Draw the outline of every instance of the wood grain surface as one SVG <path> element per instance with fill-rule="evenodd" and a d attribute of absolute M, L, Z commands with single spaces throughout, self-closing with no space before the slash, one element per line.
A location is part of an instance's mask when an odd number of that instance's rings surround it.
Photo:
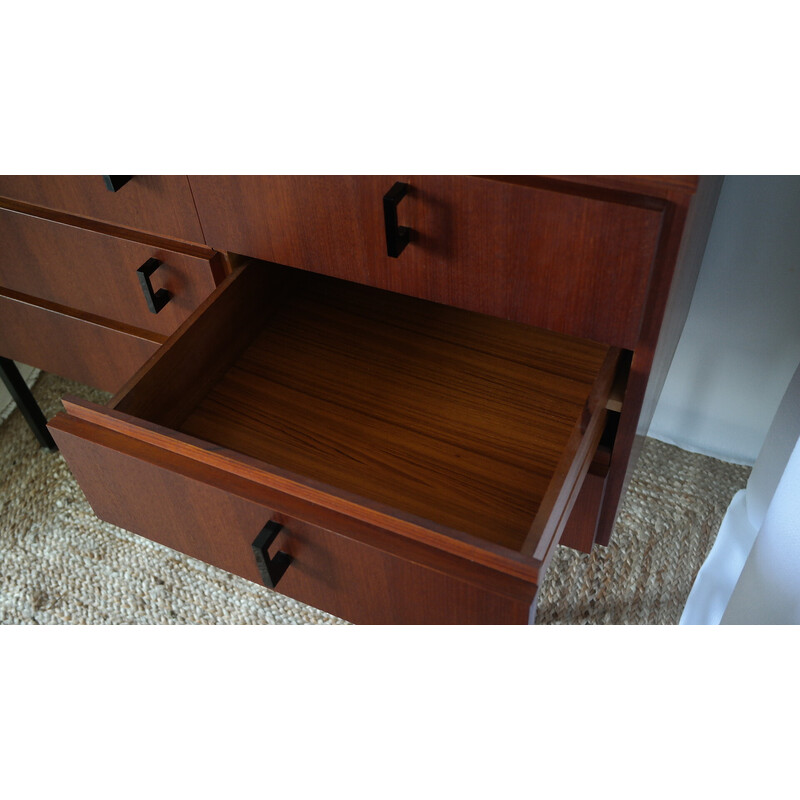
<path fill-rule="evenodd" d="M 280 549 L 294 558 L 276 590 L 300 601 L 360 624 L 480 624 L 527 623 L 537 587 L 534 583 L 524 583 L 461 559 L 444 560 L 444 553 L 400 540 L 401 549 L 382 548 L 380 536 L 372 544 L 298 520 L 255 499 L 235 492 L 209 468 L 193 462 L 168 460 L 166 453 L 70 416 L 60 415 L 50 424 L 58 444 L 98 517 L 255 582 L 262 583 L 250 546 L 263 525 L 271 519 L 284 526 L 270 552 Z"/>
<path fill-rule="evenodd" d="M 181 431 L 271 464 L 513 549 L 520 549 L 576 424 L 582 414 L 608 352 L 608 347 L 345 282 L 308 274 L 270 315 L 261 333 L 182 423 Z"/>
<path fill-rule="evenodd" d="M 610 348 L 597 374 L 581 415 L 575 424 L 554 468 L 552 478 L 521 550 L 524 555 L 532 555 L 538 561 L 546 565 L 560 539 L 579 494 L 584 479 L 589 470 L 596 453 L 606 423 L 608 397 L 617 369 L 620 354 L 618 348 Z"/>
<path fill-rule="evenodd" d="M 454 529 L 445 527 L 265 463 L 245 455 L 81 399 L 69 396 L 62 399 L 66 413 L 57 415 L 48 424 L 51 429 L 68 430 L 99 445 L 120 451 L 221 488 L 229 493 L 259 502 L 282 513 L 324 528 L 346 533 L 349 537 L 423 563 L 513 597 L 530 598 L 530 585 L 538 583 L 540 570 L 537 562 L 514 551 Z"/>
<path fill-rule="evenodd" d="M 680 201 L 669 205 L 664 215 L 664 226 L 655 261 L 651 283 L 643 310 L 643 324 L 634 354 L 600 516 L 596 539 L 598 543 L 606 545 L 610 539 L 620 502 L 636 464 L 644 436 L 649 426 L 689 310 L 723 179 L 718 176 L 702 176 L 696 195 L 685 194 Z"/>
<path fill-rule="evenodd" d="M 0 289 L 0 353 L 9 358 L 106 391 L 116 392 L 134 372 L 155 352 L 164 340 L 163 336 L 130 327 L 116 326 L 113 322 L 74 311 L 54 304 L 43 305 L 35 298 Z"/>
<path fill-rule="evenodd" d="M 218 379 L 267 322 L 271 310 L 279 301 L 297 271 L 270 264 L 263 263 L 232 273 L 196 310 L 192 315 L 152 358 L 134 374 L 109 405 L 122 412 L 171 428 L 177 428 Z"/>
<path fill-rule="evenodd" d="M 0 344 L 2 354 L 113 391 L 138 369 L 108 413 L 74 406 L 57 428 L 99 440 L 75 447 L 113 516 L 114 498 L 94 457 L 121 472 L 117 480 L 130 520 L 140 513 L 124 475 L 146 461 L 149 489 L 164 502 L 183 489 L 177 472 L 200 481 L 186 496 L 202 497 L 202 485 L 253 503 L 293 523 L 309 554 L 322 541 L 313 589 L 309 590 L 333 604 L 344 589 L 332 572 L 320 573 L 325 557 L 420 587 L 421 605 L 463 591 L 452 587 L 440 595 L 408 565 L 436 573 L 432 587 L 452 579 L 471 587 L 462 600 L 475 611 L 498 594 L 515 606 L 492 614 L 520 619 L 534 597 L 537 578 L 560 535 L 582 549 L 608 541 L 622 492 L 635 463 L 637 437 L 649 421 L 686 314 L 719 186 L 690 176 L 228 176 L 135 178 L 116 193 L 107 192 L 100 176 L 0 176 Z M 138 316 L 129 301 L 141 291 L 118 282 L 111 263 L 126 263 L 135 249 L 179 254 L 182 283 L 200 262 L 211 277 L 175 319 Z M 590 400 L 609 375 L 603 364 L 618 346 L 633 355 L 629 380 L 616 387 L 609 405 L 620 414 L 618 432 L 601 459 L 592 452 L 605 412 Z M 381 198 L 397 179 L 411 186 L 398 208 L 399 223 L 412 229 L 411 241 L 397 260 L 387 257 Z M 199 543 L 198 556 L 217 564 L 231 546 L 209 529 L 194 535 L 195 514 L 179 526 L 179 505 L 167 515 L 181 549 Z M 243 257 L 256 256 L 279 263 L 231 275 L 227 291 L 202 299 Z M 398 601 L 388 583 L 378 591 L 387 612 Z M 582 337 L 576 346 L 558 340 L 562 333 Z M 316 272 L 357 281 L 364 286 L 339 283 Z M 153 353 L 176 326 L 179 334 Z M 551 330 L 536 332 L 519 321 Z"/>
<path fill-rule="evenodd" d="M 135 176 L 117 192 L 110 192 L 105 186 L 102 176 L 47 176 L 43 175 L 31 176 L 3 175 L 0 179 L 0 196 L 42 207 L 187 242 L 203 244 L 204 240 L 186 176 Z"/>
<path fill-rule="evenodd" d="M 0 286 L 122 323 L 164 334 L 170 334 L 217 285 L 209 258 L 204 259 L 7 210 L 0 209 Z M 136 272 L 151 257 L 163 262 L 151 279 L 155 292 L 162 287 L 170 292 L 172 298 L 157 315 L 149 311 Z"/>
<path fill-rule="evenodd" d="M 592 474 L 591 469 L 586 476 L 559 541 L 561 545 L 567 546 L 585 553 L 590 553 L 594 544 L 600 510 L 605 489 L 605 477 Z"/>
<path fill-rule="evenodd" d="M 208 243 L 213 247 L 273 261 L 629 349 L 635 346 L 661 225 L 663 201 L 651 208 L 579 195 L 574 183 L 556 182 L 563 192 L 485 178 L 446 176 L 190 176 L 190 181 Z M 411 187 L 398 208 L 399 225 L 411 228 L 411 241 L 398 259 L 387 257 L 382 197 L 398 179 Z"/>
<path fill-rule="evenodd" d="M 596 187 L 605 191 L 619 192 L 668 201 L 683 203 L 695 192 L 699 181 L 699 176 L 689 175 L 628 175 L 614 176 L 592 175 L 573 175 L 569 176 L 547 176 L 562 182 L 575 184 L 579 191 L 586 191 L 587 187 Z M 545 176 L 526 176 L 538 180 Z M 640 203 L 645 201 L 640 199 Z"/>

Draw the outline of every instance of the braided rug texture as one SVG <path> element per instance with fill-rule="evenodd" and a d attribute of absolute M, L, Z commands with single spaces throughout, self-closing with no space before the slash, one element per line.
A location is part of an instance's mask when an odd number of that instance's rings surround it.
<path fill-rule="evenodd" d="M 96 519 L 62 457 L 39 449 L 18 410 L 0 424 L 0 622 L 8 624 L 342 624 L 339 619 Z M 677 623 L 693 581 L 714 540 L 720 521 L 733 494 L 745 485 L 750 468 L 718 461 L 648 439 L 621 510 L 610 546 L 587 555 L 559 547 L 540 592 L 537 624 L 637 624 Z M 42 372 L 33 391 L 47 418 L 61 410 L 60 397 L 72 393 L 102 403 L 108 395 Z"/>

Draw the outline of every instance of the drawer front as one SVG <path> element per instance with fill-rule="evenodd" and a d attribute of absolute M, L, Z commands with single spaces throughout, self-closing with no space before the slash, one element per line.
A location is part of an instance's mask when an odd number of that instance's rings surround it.
<path fill-rule="evenodd" d="M 499 594 L 381 549 L 297 519 L 209 479 L 185 460 L 172 458 L 154 448 L 62 414 L 49 425 L 57 443 L 98 517 L 186 554 L 257 583 L 262 583 L 251 545 L 266 522 L 272 520 L 284 526 L 269 552 L 273 557 L 279 550 L 291 556 L 292 562 L 277 584 L 278 592 L 353 622 L 365 624 L 435 624 L 527 623 L 532 596 L 526 601 Z"/>
<path fill-rule="evenodd" d="M 187 255 L 0 208 L 0 285 L 8 289 L 121 323 L 169 335 L 214 290 L 216 265 L 211 259 Z M 136 270 L 153 257 L 162 263 L 150 278 L 153 292 L 163 288 L 170 292 L 171 298 L 157 314 L 150 311 Z"/>
<path fill-rule="evenodd" d="M 419 176 L 304 177 L 290 176 L 191 176 L 190 181 L 208 243 L 213 247 L 269 260 L 622 347 L 633 348 L 637 341 L 650 273 L 660 233 L 662 211 L 486 178 Z M 383 197 L 397 181 L 408 183 L 408 193 L 397 203 L 397 225 L 411 229 L 410 241 L 397 258 L 388 257 Z"/>
<path fill-rule="evenodd" d="M 109 392 L 116 392 L 125 382 L 160 346 L 161 339 L 136 330 L 121 330 L 28 302 L 0 289 L 0 354 L 7 357 Z"/>
<path fill-rule="evenodd" d="M 0 176 L 0 196 L 49 209 L 193 243 L 203 243 L 204 239 L 194 206 L 187 178 L 183 176 L 135 176 L 115 192 L 107 190 L 102 176 Z"/>

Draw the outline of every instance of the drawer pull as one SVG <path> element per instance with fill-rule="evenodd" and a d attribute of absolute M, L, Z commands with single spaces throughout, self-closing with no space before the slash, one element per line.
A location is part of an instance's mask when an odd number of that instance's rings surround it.
<path fill-rule="evenodd" d="M 383 196 L 383 203 L 386 235 L 387 251 L 389 257 L 397 258 L 409 242 L 410 234 L 409 228 L 398 225 L 397 207 L 408 191 L 409 184 L 397 181 L 390 190 Z"/>
<path fill-rule="evenodd" d="M 267 550 L 283 527 L 279 524 L 271 520 L 264 527 L 253 542 L 252 547 L 256 562 L 263 581 L 266 587 L 274 589 L 292 561 L 291 556 L 280 551 L 271 559 Z"/>
<path fill-rule="evenodd" d="M 103 178 L 107 189 L 112 192 L 115 192 L 122 188 L 134 176 L 108 176 L 104 175 Z"/>
<path fill-rule="evenodd" d="M 170 292 L 163 288 L 154 293 L 150 280 L 150 276 L 163 263 L 155 258 L 151 258 L 136 270 L 142 290 L 149 309 L 152 313 L 157 314 L 168 303 L 172 296 Z"/>

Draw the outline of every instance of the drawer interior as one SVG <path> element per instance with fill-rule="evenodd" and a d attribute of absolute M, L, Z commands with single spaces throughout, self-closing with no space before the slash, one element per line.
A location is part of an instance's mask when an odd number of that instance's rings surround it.
<path fill-rule="evenodd" d="M 129 383 L 111 403 L 114 408 L 323 484 L 513 550 L 522 550 L 538 512 L 558 472 L 563 471 L 596 404 L 606 405 L 616 363 L 608 346 L 324 276 L 255 261 L 228 279 L 218 292 Z"/>

